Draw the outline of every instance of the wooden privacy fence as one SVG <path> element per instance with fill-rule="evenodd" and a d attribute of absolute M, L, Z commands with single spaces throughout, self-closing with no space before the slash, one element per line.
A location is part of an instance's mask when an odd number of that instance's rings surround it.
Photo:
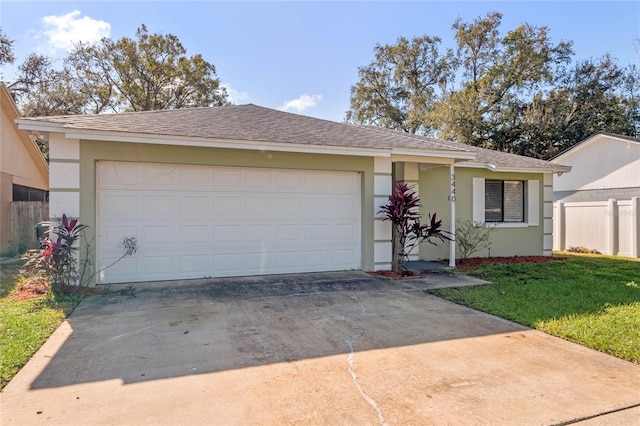
<path fill-rule="evenodd" d="M 15 254 L 19 253 L 23 253 L 26 249 L 39 247 L 35 232 L 35 226 L 40 222 L 48 220 L 49 216 L 49 203 L 44 201 L 15 201 L 11 203 L 11 228 L 10 251 Z"/>
<path fill-rule="evenodd" d="M 565 202 L 559 201 L 554 203 L 553 216 L 554 225 L 553 240 L 553 250 L 564 250 L 570 247 L 583 247 L 597 250 L 604 254 L 636 258 L 640 256 L 640 198 L 635 197 L 628 200 L 619 200 L 611 199 L 607 201 L 593 202 Z"/>

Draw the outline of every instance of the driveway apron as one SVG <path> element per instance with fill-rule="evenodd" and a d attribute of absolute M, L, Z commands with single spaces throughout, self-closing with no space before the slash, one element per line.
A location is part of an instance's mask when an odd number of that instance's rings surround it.
<path fill-rule="evenodd" d="M 121 286 L 108 293 L 85 299 L 0 395 L 0 421 L 1 425 L 47 424 L 164 425 L 187 424 L 251 425 L 300 424 L 550 425 L 583 422 L 590 425 L 638 423 L 640 412 L 640 366 L 423 293 L 422 288 L 482 283 L 472 279 L 443 273 L 422 279 L 393 282 L 359 272 L 345 272 L 135 285 L 135 298 Z"/>

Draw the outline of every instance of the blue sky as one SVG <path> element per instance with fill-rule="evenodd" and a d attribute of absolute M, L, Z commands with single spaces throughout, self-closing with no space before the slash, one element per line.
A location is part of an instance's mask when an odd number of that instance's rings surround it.
<path fill-rule="evenodd" d="M 524 22 L 549 27 L 552 41 L 570 40 L 574 42 L 575 60 L 599 57 L 608 52 L 622 64 L 640 64 L 640 55 L 632 44 L 640 35 L 640 1 L 502 1 L 498 2 L 426 1 L 397 2 L 341 1 L 288 2 L 148 1 L 133 2 L 129 1 L 4 1 L 0 2 L 0 27 L 15 42 L 16 66 L 31 52 L 45 53 L 55 58 L 63 58 L 70 41 L 93 41 L 105 36 L 115 39 L 125 36 L 133 37 L 137 27 L 144 22 L 150 32 L 177 35 L 190 55 L 199 53 L 216 66 L 218 76 L 228 88 L 234 103 L 250 103 L 341 122 L 349 105 L 350 87 L 358 80 L 357 69 L 371 62 L 375 43 L 390 44 L 402 35 L 408 38 L 422 35 L 441 36 L 444 46 L 453 47 L 453 36 L 450 27 L 458 16 L 467 22 L 494 10 L 503 14 L 503 32 L 512 29 Z M 3 80 L 12 81 L 14 67 L 7 67 L 3 73 Z"/>

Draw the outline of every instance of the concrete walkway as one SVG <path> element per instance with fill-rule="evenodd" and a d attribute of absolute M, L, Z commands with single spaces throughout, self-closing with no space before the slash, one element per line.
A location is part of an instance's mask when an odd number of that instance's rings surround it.
<path fill-rule="evenodd" d="M 351 272 L 174 283 L 156 283 L 138 287 L 135 297 L 118 294 L 127 287 L 113 288 L 110 294 L 86 299 L 0 395 L 2 426 L 32 424 L 187 424 L 228 425 L 321 424 L 552 425 L 583 421 L 588 425 L 637 423 L 640 407 L 640 367 L 486 314 L 423 293 L 420 288 L 475 282 L 443 273 L 423 279 L 392 282 L 357 272 Z"/>

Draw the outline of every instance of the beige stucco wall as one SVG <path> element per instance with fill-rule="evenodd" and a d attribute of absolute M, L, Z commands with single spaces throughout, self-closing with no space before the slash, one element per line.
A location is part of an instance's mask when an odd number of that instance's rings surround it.
<path fill-rule="evenodd" d="M 543 209 L 543 175 L 528 173 L 507 173 L 493 172 L 483 169 L 456 167 L 455 171 L 456 185 L 456 218 L 461 219 L 472 220 L 472 178 L 477 177 L 500 180 L 538 180 L 540 184 L 540 218 L 544 218 Z M 539 220 L 541 225 L 516 228 L 498 228 L 491 234 L 491 256 L 539 255 L 543 255 L 543 221 Z M 451 222 L 449 214 L 449 171 L 447 167 L 439 167 L 420 171 L 419 182 L 419 192 L 423 207 L 422 212 L 426 221 L 427 213 L 437 212 L 437 217 L 443 219 L 444 228 L 450 230 Z M 420 258 L 424 260 L 444 259 L 449 257 L 449 243 L 438 243 L 437 248 L 425 242 L 420 248 Z M 486 249 L 473 255 L 475 257 L 483 257 L 489 255 Z M 527 210 L 527 205 L 525 200 L 525 215 Z"/>
<path fill-rule="evenodd" d="M 361 208 L 362 216 L 362 270 L 374 270 L 374 159 L 369 157 L 311 154 L 226 149 L 112 142 L 101 142 L 80 140 L 80 222 L 88 226 L 85 232 L 88 241 L 95 241 L 96 219 L 96 162 L 100 160 L 202 165 L 222 166 L 257 167 L 291 169 L 327 170 L 360 172 L 362 200 Z M 83 247 L 82 257 L 87 256 L 86 251 Z M 95 250 L 94 243 L 91 250 Z"/>
<path fill-rule="evenodd" d="M 44 190 L 48 190 L 48 170 L 45 162 L 34 142 L 30 140 L 26 133 L 19 130 L 13 120 L 18 117 L 17 109 L 3 86 L 0 92 L 0 115 L 0 253 L 7 253 L 11 251 L 11 203 L 13 199 L 13 184 Z"/>
<path fill-rule="evenodd" d="M 45 190 L 49 190 L 48 181 L 48 172 L 37 152 L 31 152 L 34 147 L 29 145 L 34 143 L 24 134 L 20 134 L 14 123 L 3 111 L 0 124 L 0 172 L 12 175 L 14 184 Z"/>

